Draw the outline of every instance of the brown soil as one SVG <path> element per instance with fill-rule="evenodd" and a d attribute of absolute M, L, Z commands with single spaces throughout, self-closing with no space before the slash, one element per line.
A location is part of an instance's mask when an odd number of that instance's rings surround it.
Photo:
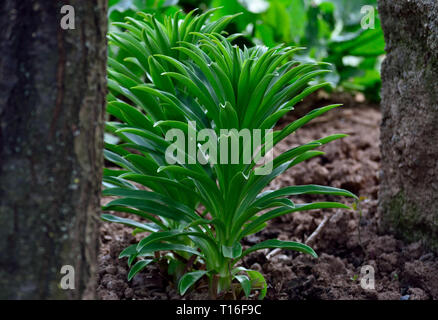
<path fill-rule="evenodd" d="M 361 196 L 362 218 L 358 212 L 343 210 L 314 211 L 292 214 L 273 221 L 265 230 L 245 239 L 244 245 L 251 245 L 263 240 L 275 238 L 303 242 L 312 234 L 326 216 L 331 217 L 311 245 L 319 255 L 317 259 L 290 251 L 282 251 L 268 260 L 269 251 L 261 251 L 248 256 L 242 263 L 247 267 L 259 270 L 265 275 L 268 283 L 268 293 L 266 299 L 273 300 L 317 299 L 386 299 L 397 300 L 438 299 L 438 256 L 424 249 L 421 243 L 408 244 L 380 231 L 377 204 L 379 177 L 379 124 L 381 117 L 378 109 L 345 97 L 337 97 L 335 101 L 343 100 L 345 106 L 331 112 L 301 129 L 284 141 L 277 152 L 286 150 L 299 143 L 304 143 L 335 133 L 346 133 L 351 136 L 322 147 L 326 154 L 293 168 L 271 184 L 270 188 L 278 188 L 290 185 L 319 184 L 347 189 Z M 128 282 L 127 277 L 128 269 L 126 259 L 121 260 L 117 258 L 121 250 L 137 241 L 130 233 L 130 229 L 116 224 L 103 223 L 101 229 L 101 250 L 99 258 L 99 280 L 98 295 L 100 299 L 208 299 L 205 286 L 180 297 L 171 281 L 160 272 L 160 267 L 152 265 Z M 372 265 L 375 271 L 375 290 L 366 290 L 361 287 L 361 266 Z M 300 115 L 309 105 L 318 106 L 333 103 L 320 94 L 317 101 L 308 101 L 301 105 Z M 294 201 L 334 200 L 335 198 L 302 197 Z"/>

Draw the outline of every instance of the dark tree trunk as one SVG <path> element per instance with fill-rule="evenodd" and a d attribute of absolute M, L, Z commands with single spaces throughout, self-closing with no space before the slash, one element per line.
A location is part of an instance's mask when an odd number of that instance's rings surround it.
<path fill-rule="evenodd" d="M 78 299 L 95 297 L 96 265 L 98 246 L 98 225 L 103 143 L 103 128 L 106 87 L 106 60 L 107 0 L 82 0 L 58 1 L 36 0 L 29 1 L 1 0 L 0 5 L 0 230 L 0 299 Z M 60 272 L 62 265 L 72 265 L 75 271 L 75 290 L 63 290 L 59 285 L 63 276 Z M 75 30 L 64 30 L 59 26 L 62 18 L 61 7 L 66 4 L 73 6 L 75 10 Z"/>
<path fill-rule="evenodd" d="M 423 240 L 430 248 L 438 250 L 438 2 L 434 0 L 379 0 L 379 11 L 387 45 L 387 56 L 382 67 L 382 107 L 383 117 L 381 131 L 382 172 L 379 208 L 384 228 L 395 232 L 404 238 L 411 241 Z"/>

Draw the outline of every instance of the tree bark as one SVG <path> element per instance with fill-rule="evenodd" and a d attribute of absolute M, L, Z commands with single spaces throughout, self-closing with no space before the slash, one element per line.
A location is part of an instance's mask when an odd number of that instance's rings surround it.
<path fill-rule="evenodd" d="M 0 299 L 83 299 L 95 297 L 100 188 L 101 182 L 104 115 L 106 91 L 106 58 L 107 0 L 86 1 L 82 0 L 58 1 L 36 0 L 28 1 L 2 0 L 0 4 L 0 232 Z M 61 29 L 61 7 L 68 4 L 75 8 L 75 30 Z M 71 265 L 75 272 L 75 290 L 63 290 L 59 284 L 64 275 L 60 273 L 62 265 Z"/>
<path fill-rule="evenodd" d="M 438 42 L 438 2 L 434 0 L 379 0 L 379 11 L 387 45 L 387 54 L 382 67 L 382 110 L 383 116 L 381 129 L 382 172 L 379 199 L 379 210 L 382 220 L 382 228 L 393 231 L 401 237 L 410 241 L 422 240 L 429 248 L 438 250 Z"/>

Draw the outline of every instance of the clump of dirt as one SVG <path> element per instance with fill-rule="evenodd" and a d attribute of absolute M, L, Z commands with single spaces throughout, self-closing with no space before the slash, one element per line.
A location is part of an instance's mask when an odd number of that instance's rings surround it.
<path fill-rule="evenodd" d="M 289 185 L 318 184 L 342 188 L 352 191 L 361 197 L 360 211 L 328 210 L 295 213 L 273 220 L 266 229 L 245 239 L 244 245 L 251 245 L 267 239 L 277 239 L 305 242 L 324 220 L 324 226 L 310 243 L 319 255 L 317 259 L 291 251 L 281 251 L 277 254 L 267 250 L 253 253 L 244 259 L 243 265 L 262 272 L 266 277 L 268 284 L 267 300 L 330 299 L 417 300 L 438 299 L 438 257 L 432 252 L 427 251 L 420 242 L 408 244 L 380 231 L 377 204 L 380 165 L 379 132 L 380 113 L 377 108 L 346 98 L 345 106 L 330 112 L 289 136 L 276 150 L 277 154 L 298 145 L 336 133 L 347 133 L 349 137 L 331 143 L 321 148 L 325 155 L 296 166 L 270 184 L 270 188 L 275 189 Z M 98 295 L 100 299 L 186 299 L 191 300 L 208 298 L 206 283 L 200 283 L 197 289 L 190 292 L 183 297 L 179 296 L 171 279 L 161 271 L 159 266 L 152 265 L 128 282 L 127 278 L 128 268 L 126 259 L 119 260 L 118 255 L 125 247 L 138 241 L 127 228 L 115 224 L 103 223 L 101 230 L 101 250 L 99 260 L 99 280 Z M 374 289 L 363 289 L 361 283 L 363 276 L 360 269 L 369 265 L 374 269 L 375 282 Z M 321 200 L 345 201 L 352 205 L 351 201 L 334 197 L 323 197 L 310 196 L 293 199 L 296 203 Z M 331 101 L 323 96 L 315 105 Z M 301 107 L 307 108 L 309 102 Z"/>

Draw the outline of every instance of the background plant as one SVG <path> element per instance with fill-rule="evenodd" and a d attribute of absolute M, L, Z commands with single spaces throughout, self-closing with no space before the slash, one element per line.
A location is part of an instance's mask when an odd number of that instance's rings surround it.
<path fill-rule="evenodd" d="M 253 251 L 268 248 L 279 248 L 300 251 L 316 257 L 314 250 L 301 243 L 271 239 L 243 250 L 241 244 L 243 238 L 263 229 L 269 220 L 294 212 L 328 208 L 350 208 L 344 204 L 333 202 L 323 202 L 296 204 L 289 197 L 304 194 L 319 194 L 355 197 L 350 191 L 315 185 L 293 186 L 278 190 L 266 190 L 270 182 L 291 167 L 324 153 L 314 150 L 322 145 L 345 136 L 341 134 L 326 137 L 289 150 L 273 160 L 273 171 L 266 175 L 256 175 L 256 157 L 263 156 L 282 140 L 313 119 L 340 105 L 334 105 L 317 109 L 274 133 L 272 146 L 262 139 L 261 148 L 250 164 L 243 164 L 243 151 L 245 145 L 240 145 L 238 164 L 188 164 L 193 154 L 184 154 L 185 159 L 173 165 L 166 164 L 165 153 L 171 142 L 164 140 L 167 130 L 177 128 L 188 134 L 190 130 L 213 129 L 219 140 L 229 138 L 220 134 L 220 129 L 273 129 L 278 121 L 306 96 L 327 85 L 327 83 L 308 85 L 311 80 L 329 71 L 321 69 L 322 63 L 300 62 L 291 59 L 301 48 L 287 47 L 268 48 L 259 46 L 241 49 L 231 43 L 235 36 L 225 37 L 219 33 L 234 17 L 226 16 L 214 22 L 207 22 L 208 17 L 214 10 L 195 18 L 191 12 L 183 20 L 178 13 L 162 22 L 149 15 L 140 12 L 141 20 L 127 18 L 127 24 L 116 24 L 127 31 L 110 34 L 111 43 L 127 52 L 124 64 L 110 58 L 108 112 L 118 120 L 107 124 L 107 130 L 121 141 L 117 144 L 106 143 L 105 158 L 121 169 L 104 169 L 105 195 L 119 197 L 105 206 L 104 210 L 123 212 L 139 216 L 147 223 L 108 214 L 103 215 L 103 220 L 125 224 L 134 228 L 134 233 L 149 232 L 140 242 L 125 249 L 119 257 L 127 257 L 131 267 L 129 279 L 149 264 L 162 258 L 160 252 L 168 252 L 169 272 L 179 276 L 178 287 L 182 295 L 201 278 L 205 276 L 209 279 L 211 296 L 232 292 L 235 298 L 239 293 L 232 281 L 237 281 L 244 294 L 249 296 L 251 289 L 260 289 L 260 299 L 266 294 L 266 282 L 259 272 L 238 267 L 238 262 Z M 198 145 L 196 152 L 202 152 L 208 160 L 202 145 Z M 195 122 L 195 126 L 188 125 L 188 121 Z"/>
<path fill-rule="evenodd" d="M 365 5 L 377 6 L 377 0 L 351 1 L 343 0 L 189 0 L 157 1 L 153 0 L 114 0 L 109 3 L 113 5 L 110 10 L 110 21 L 122 21 L 126 15 L 132 16 L 139 10 L 155 14 L 158 20 L 182 8 L 187 12 L 195 8 L 204 11 L 214 7 L 221 7 L 211 19 L 219 19 L 224 16 L 242 13 L 235 21 L 226 28 L 229 33 L 244 33 L 246 38 L 241 38 L 236 42 L 241 46 L 245 45 L 250 47 L 256 44 L 263 44 L 271 48 L 283 43 L 293 46 L 303 46 L 307 48 L 297 55 L 296 59 L 311 61 L 323 61 L 331 63 L 333 72 L 322 76 L 319 82 L 330 81 L 337 90 L 344 90 L 356 92 L 363 92 L 370 101 L 380 101 L 380 65 L 384 51 L 384 41 L 379 18 L 376 11 L 376 22 L 375 29 L 363 30 L 360 25 L 362 17 L 361 8 Z"/>

